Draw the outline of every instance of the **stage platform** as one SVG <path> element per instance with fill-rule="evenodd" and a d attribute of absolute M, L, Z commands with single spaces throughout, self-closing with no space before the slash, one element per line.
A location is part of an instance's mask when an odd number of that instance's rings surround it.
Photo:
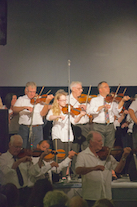
<path fill-rule="evenodd" d="M 137 207 L 137 182 L 131 182 L 128 177 L 121 178 L 113 181 L 112 182 L 112 196 L 115 206 L 116 207 Z M 77 179 L 79 180 L 72 181 L 72 180 L 68 182 L 66 180 L 64 183 L 60 183 L 54 184 L 54 187 L 57 189 L 63 190 L 70 198 L 78 195 L 82 196 L 82 186 L 81 179 Z"/>

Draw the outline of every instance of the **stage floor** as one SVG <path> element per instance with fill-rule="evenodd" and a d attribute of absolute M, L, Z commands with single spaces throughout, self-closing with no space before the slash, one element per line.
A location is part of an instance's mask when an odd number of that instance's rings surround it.
<path fill-rule="evenodd" d="M 112 181 L 112 198 L 114 202 L 115 206 L 116 207 L 137 207 L 137 182 L 131 182 L 129 178 L 128 177 L 124 178 L 126 177 L 122 178 Z M 66 180 L 64 183 L 60 183 L 54 184 L 55 188 L 62 190 L 71 198 L 71 197 L 79 195 L 82 196 L 82 186 L 81 179 L 77 179 L 79 180 L 72 181 L 72 180 L 68 182 Z"/>

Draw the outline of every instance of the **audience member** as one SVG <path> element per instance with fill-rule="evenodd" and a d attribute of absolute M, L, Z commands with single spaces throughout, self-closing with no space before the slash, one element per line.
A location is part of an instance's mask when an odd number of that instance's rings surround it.
<path fill-rule="evenodd" d="M 28 201 L 27 207 L 43 207 L 43 199 L 46 194 L 48 191 L 52 191 L 53 189 L 53 187 L 51 183 L 48 179 L 39 179 L 41 180 L 37 180 L 32 189 L 32 191 Z"/>
<path fill-rule="evenodd" d="M 93 206 L 94 207 L 114 207 L 113 202 L 111 200 L 104 198 L 105 199 L 101 199 L 97 200 Z"/>
<path fill-rule="evenodd" d="M 14 184 L 10 183 L 5 184 L 7 185 L 2 185 L 0 189 L 0 192 L 6 196 L 7 198 L 8 207 L 13 207 L 17 206 L 18 201 L 19 197 L 19 192 L 17 188 Z"/>
<path fill-rule="evenodd" d="M 75 196 L 71 198 L 70 201 L 70 207 L 88 207 L 88 205 L 86 201 L 87 200 L 85 200 L 79 196 Z"/>
<path fill-rule="evenodd" d="M 56 206 L 61 207 L 65 206 L 63 207 L 69 207 L 70 205 L 70 200 L 68 196 L 62 191 L 56 190 L 51 191 L 47 192 L 43 200 L 44 207 L 51 207 Z"/>
<path fill-rule="evenodd" d="M 0 207 L 8 207 L 7 198 L 6 196 L 0 193 Z"/>

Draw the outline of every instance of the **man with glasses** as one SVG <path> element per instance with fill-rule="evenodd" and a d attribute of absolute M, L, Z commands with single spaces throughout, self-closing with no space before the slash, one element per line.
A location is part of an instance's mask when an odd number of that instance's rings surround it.
<path fill-rule="evenodd" d="M 39 172 L 39 168 L 38 164 L 34 165 L 31 163 L 32 159 L 31 157 L 26 155 L 22 153 L 22 156 L 19 160 L 18 157 L 20 152 L 22 148 L 23 141 L 20 135 L 14 135 L 10 137 L 9 148 L 7 152 L 3 153 L 0 157 L 0 184 L 4 185 L 8 183 L 12 183 L 13 184 L 18 188 L 19 192 L 19 201 L 18 205 L 21 206 L 26 206 L 27 200 L 29 197 L 31 190 L 28 186 L 29 182 L 29 177 L 33 175 L 34 176 L 38 176 Z"/>
<path fill-rule="evenodd" d="M 31 103 L 31 99 L 33 99 L 36 95 L 36 91 L 37 87 L 35 83 L 33 82 L 28 82 L 26 85 L 25 91 L 25 95 L 18 98 L 13 108 L 14 113 L 19 113 L 19 133 L 23 139 L 23 148 L 27 148 L 31 146 L 30 145 L 34 147 L 32 148 L 36 148 L 37 144 L 42 140 L 43 140 L 43 130 L 42 126 L 44 122 L 43 121 L 43 117 L 47 114 L 48 110 L 48 106 L 50 102 L 53 98 L 53 96 L 52 94 L 47 96 L 45 103 L 45 105 L 43 105 L 39 103 L 35 105 L 32 105 Z M 29 127 L 32 127 L 32 132 L 30 130 L 31 128 Z M 30 132 L 31 134 L 31 136 L 30 137 Z"/>
<path fill-rule="evenodd" d="M 89 123 L 89 115 L 88 117 L 86 113 L 86 115 L 84 115 L 76 125 L 72 125 L 73 133 L 74 133 L 73 150 L 78 153 L 78 152 L 87 148 L 88 144 L 86 140 L 86 138 L 88 134 L 91 130 L 92 129 L 92 125 L 93 124 Z M 79 98 L 83 92 L 82 83 L 78 81 L 73 81 L 70 86 L 71 91 L 70 98 L 68 95 L 68 103 L 70 103 L 72 107 L 76 108 L 80 108 L 82 110 L 86 111 L 88 105 L 84 104 L 85 103 L 81 104 L 79 101 Z M 74 156 L 72 163 L 72 171 L 74 172 L 75 167 L 75 163 L 76 159 Z M 75 178 L 75 175 L 74 176 Z"/>

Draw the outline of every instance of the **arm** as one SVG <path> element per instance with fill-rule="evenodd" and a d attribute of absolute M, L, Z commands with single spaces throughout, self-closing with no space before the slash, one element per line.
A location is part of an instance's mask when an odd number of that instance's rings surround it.
<path fill-rule="evenodd" d="M 78 123 L 83 116 L 87 114 L 86 113 L 85 111 L 81 111 L 79 116 L 76 116 L 75 120 L 74 118 L 74 123 Z"/>
<path fill-rule="evenodd" d="M 77 167 L 75 170 L 76 174 L 85 175 L 90 172 L 95 171 L 100 171 L 98 170 L 103 171 L 104 171 L 105 167 L 102 165 L 98 165 L 94 167 Z"/>
<path fill-rule="evenodd" d="M 25 110 L 25 109 L 31 112 L 33 111 L 33 108 L 28 106 L 20 106 L 22 107 L 13 106 L 13 112 L 15 113 L 19 113 L 21 111 Z"/>
<path fill-rule="evenodd" d="M 134 113 L 133 109 L 129 109 L 129 114 L 132 119 L 133 120 L 136 125 L 137 123 L 137 119 L 135 115 L 135 111 Z"/>
<path fill-rule="evenodd" d="M 123 106 L 125 102 L 129 100 L 131 98 L 128 96 L 124 96 L 121 100 L 118 105 L 118 109 L 119 109 Z"/>
<path fill-rule="evenodd" d="M 130 154 L 131 150 L 131 148 L 130 147 L 126 147 L 125 149 L 124 147 L 124 151 L 121 159 L 117 166 L 116 165 L 115 171 L 116 173 L 120 173 L 123 169 L 126 163 L 126 159 L 129 154 Z"/>
<path fill-rule="evenodd" d="M 48 95 L 46 99 L 45 104 L 43 108 L 40 113 L 40 114 L 42 117 L 46 115 L 48 113 L 49 109 L 49 104 L 54 97 L 52 94 L 50 95 Z"/>

